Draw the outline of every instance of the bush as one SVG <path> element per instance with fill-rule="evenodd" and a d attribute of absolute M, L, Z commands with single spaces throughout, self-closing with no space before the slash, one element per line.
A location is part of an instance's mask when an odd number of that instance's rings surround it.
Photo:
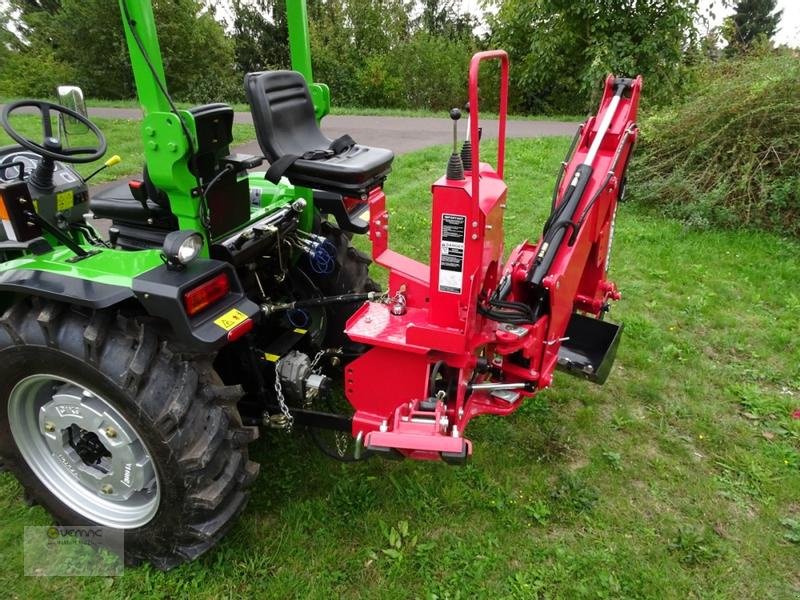
<path fill-rule="evenodd" d="M 756 227 L 796 236 L 800 235 L 800 93 L 800 57 L 795 51 L 782 51 L 705 65 L 698 68 L 695 89 L 682 101 L 647 118 L 642 124 L 641 144 L 632 163 L 630 189 L 633 197 L 693 226 Z"/>
<path fill-rule="evenodd" d="M 498 11 L 489 17 L 491 45 L 508 51 L 512 61 L 511 107 L 516 112 L 579 114 L 594 108 L 599 100 L 598 93 L 607 74 L 631 76 L 641 74 L 648 83 L 648 95 L 642 100 L 645 105 L 662 105 L 682 90 L 687 52 L 694 45 L 698 4 L 697 0 L 639 0 L 632 2 L 585 0 L 504 0 L 497 4 Z"/>
<path fill-rule="evenodd" d="M 73 81 L 74 70 L 69 66 L 58 60 L 48 48 L 38 48 L 20 52 L 9 53 L 0 71 L 0 95 L 17 98 L 29 97 L 44 98 L 53 98 L 56 93 L 56 86 Z"/>
<path fill-rule="evenodd" d="M 461 105 L 467 100 L 467 86 L 469 61 L 473 52 L 470 41 L 465 39 L 452 39 L 417 31 L 410 39 L 402 42 L 391 53 L 369 56 L 357 70 L 355 77 L 356 86 L 352 97 L 354 105 L 381 108 L 423 108 L 433 110 L 444 110 Z"/>
<path fill-rule="evenodd" d="M 112 99 L 130 98 L 136 93 L 118 3 L 105 0 L 60 0 L 58 8 L 51 13 L 40 11 L 27 15 L 26 24 L 31 30 L 29 43 L 22 50 L 11 52 L 0 67 L 0 94 L 11 96 L 53 96 L 57 84 L 75 84 L 81 86 L 88 97 Z M 243 95 L 242 77 L 235 70 L 233 43 L 225 34 L 223 26 L 214 19 L 213 14 L 200 0 L 154 0 L 153 4 L 163 62 L 170 91 L 175 99 L 199 103 L 226 99 L 241 100 Z"/>

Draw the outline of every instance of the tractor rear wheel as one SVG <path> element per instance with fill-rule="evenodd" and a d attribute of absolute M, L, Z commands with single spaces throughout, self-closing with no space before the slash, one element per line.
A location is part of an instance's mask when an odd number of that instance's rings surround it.
<path fill-rule="evenodd" d="M 183 355 L 158 336 L 154 327 L 112 310 L 93 311 L 30 298 L 11 307 L 0 318 L 0 459 L 19 480 L 29 498 L 45 507 L 61 526 L 101 525 L 124 531 L 126 564 L 149 561 L 165 570 L 205 553 L 220 540 L 248 501 L 247 487 L 257 475 L 258 465 L 248 460 L 247 444 L 257 437 L 257 428 L 243 427 L 236 406 L 241 388 L 223 385 L 211 366 L 211 357 Z"/>

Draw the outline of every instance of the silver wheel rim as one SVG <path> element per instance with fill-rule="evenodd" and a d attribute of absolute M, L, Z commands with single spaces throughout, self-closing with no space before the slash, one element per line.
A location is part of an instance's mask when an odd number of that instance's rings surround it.
<path fill-rule="evenodd" d="M 153 518 L 159 507 L 160 489 L 157 473 L 149 451 L 135 429 L 112 405 L 89 389 L 65 378 L 46 374 L 38 374 L 23 379 L 13 388 L 9 397 L 8 414 L 11 431 L 17 447 L 30 468 L 38 478 L 58 500 L 80 515 L 98 524 L 119 529 L 129 529 L 143 526 Z"/>

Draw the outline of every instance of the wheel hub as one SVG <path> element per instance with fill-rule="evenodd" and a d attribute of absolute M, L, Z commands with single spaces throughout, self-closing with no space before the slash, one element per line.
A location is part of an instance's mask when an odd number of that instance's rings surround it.
<path fill-rule="evenodd" d="M 73 424 L 67 431 L 69 438 L 69 445 L 73 448 L 85 465 L 96 467 L 106 473 L 106 469 L 101 466 L 102 459 L 111 457 L 112 455 L 99 439 L 96 433 L 87 431 Z"/>
<path fill-rule="evenodd" d="M 13 435 L 22 454 L 41 481 L 63 502 L 82 515 L 99 523 L 118 528 L 138 527 L 150 520 L 157 510 L 159 497 L 158 478 L 150 455 L 137 432 L 110 403 L 86 388 L 58 377 L 38 375 L 23 380 L 13 389 L 9 399 L 9 418 Z"/>

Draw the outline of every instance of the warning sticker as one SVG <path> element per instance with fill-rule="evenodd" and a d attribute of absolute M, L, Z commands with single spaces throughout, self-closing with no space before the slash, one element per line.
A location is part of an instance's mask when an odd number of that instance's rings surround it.
<path fill-rule="evenodd" d="M 71 209 L 74 205 L 74 194 L 72 190 L 67 190 L 56 194 L 56 212 L 62 212 Z"/>
<path fill-rule="evenodd" d="M 439 291 L 458 294 L 462 293 L 464 263 L 464 258 L 466 223 L 466 216 L 443 213 L 442 218 L 440 259 L 439 266 Z"/>
<path fill-rule="evenodd" d="M 240 324 L 247 320 L 248 316 L 235 308 L 216 319 L 214 323 L 226 331 L 230 331 Z"/>

